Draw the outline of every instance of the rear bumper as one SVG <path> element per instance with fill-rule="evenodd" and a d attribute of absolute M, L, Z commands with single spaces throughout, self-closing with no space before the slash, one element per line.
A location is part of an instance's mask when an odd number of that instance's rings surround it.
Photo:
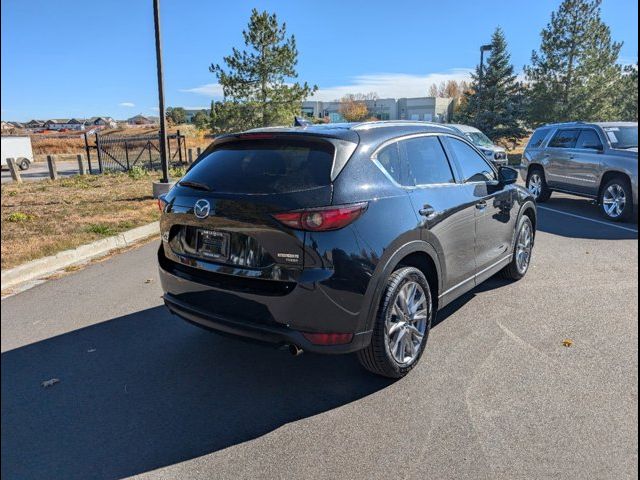
<path fill-rule="evenodd" d="M 170 311 L 188 322 L 207 329 L 276 345 L 296 345 L 306 351 L 327 354 L 347 354 L 364 348 L 371 342 L 371 332 L 365 332 L 354 334 L 353 340 L 349 344 L 337 345 L 315 345 L 308 341 L 299 331 L 293 330 L 284 326 L 252 324 L 219 317 L 214 314 L 200 310 L 179 301 L 170 294 L 165 294 L 163 298 L 165 304 Z"/>
<path fill-rule="evenodd" d="M 357 331 L 359 312 L 348 311 L 340 305 L 339 298 L 333 298 L 332 292 L 315 281 L 311 280 L 297 284 L 290 292 L 283 294 L 279 292 L 260 294 L 238 290 L 225 285 L 214 285 L 173 267 L 159 251 L 159 271 L 161 284 L 164 292 L 164 302 L 171 312 L 190 322 L 209 329 L 274 344 L 294 344 L 306 350 L 321 353 L 348 353 L 362 349 L 370 343 L 371 331 Z M 337 345 L 314 345 L 303 336 L 302 332 L 329 333 L 354 333 L 353 339 L 349 344 Z"/>

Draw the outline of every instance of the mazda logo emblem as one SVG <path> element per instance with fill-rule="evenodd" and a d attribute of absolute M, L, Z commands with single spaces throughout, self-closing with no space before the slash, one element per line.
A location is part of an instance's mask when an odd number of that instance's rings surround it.
<path fill-rule="evenodd" d="M 211 208 L 209 201 L 204 199 L 200 199 L 195 203 L 194 210 L 194 215 L 198 218 L 203 219 L 209 216 Z"/>

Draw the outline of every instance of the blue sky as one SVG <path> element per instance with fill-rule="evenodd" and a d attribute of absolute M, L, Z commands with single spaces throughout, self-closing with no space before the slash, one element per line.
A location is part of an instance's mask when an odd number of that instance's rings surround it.
<path fill-rule="evenodd" d="M 161 0 L 165 78 L 165 95 L 167 106 L 206 107 L 220 90 L 208 68 L 211 62 L 220 62 L 233 46 L 242 47 L 242 31 L 253 7 L 277 13 L 297 39 L 299 52 L 298 77 L 321 87 L 316 98 L 330 100 L 347 93 L 376 91 L 381 97 L 425 96 L 430 83 L 449 78 L 462 78 L 478 63 L 478 46 L 488 41 L 493 30 L 499 25 L 505 30 L 513 62 L 518 71 L 529 61 L 531 51 L 539 46 L 539 33 L 561 0 L 512 1 L 502 0 L 458 0 L 451 2 L 428 0 L 365 1 L 327 0 L 316 2 L 297 0 L 247 1 Z M 1 119 L 22 121 L 37 118 L 107 115 L 120 119 L 139 113 L 158 114 L 151 0 L 114 0 L 89 2 L 85 0 L 1 0 Z M 623 63 L 634 63 L 638 56 L 637 2 L 632 0 L 603 0 L 602 14 L 615 39 L 625 43 L 620 56 Z"/>

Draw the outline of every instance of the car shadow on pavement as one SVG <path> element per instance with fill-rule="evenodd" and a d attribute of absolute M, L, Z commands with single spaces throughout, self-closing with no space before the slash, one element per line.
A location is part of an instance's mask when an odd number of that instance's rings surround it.
<path fill-rule="evenodd" d="M 605 219 L 598 214 L 598 207 L 591 205 L 587 200 L 562 197 L 557 199 L 553 198 L 538 207 L 538 220 L 537 229 L 540 231 L 570 238 L 601 240 L 630 240 L 638 238 L 638 223 L 616 223 Z M 585 218 L 577 218 L 570 215 L 577 215 Z M 595 222 L 588 220 L 592 218 Z M 562 214 L 567 212 L 569 215 Z"/>
<path fill-rule="evenodd" d="M 391 381 L 366 373 L 358 364 L 355 356 L 324 356 L 308 354 L 296 358 L 274 348 L 221 337 L 192 326 L 170 315 L 164 307 L 156 307 L 101 323 L 6 352 L 2 354 L 2 478 L 119 478 L 144 472 L 211 453 L 261 436 L 285 424 L 345 405 L 386 387 Z M 41 383 L 55 378 L 60 380 L 47 388 Z"/>
<path fill-rule="evenodd" d="M 513 281 L 502 278 L 497 275 L 488 279 L 473 289 L 454 300 L 445 307 L 438 311 L 436 317 L 432 323 L 432 329 L 454 314 L 466 304 L 475 298 L 477 293 L 493 290 L 497 290 L 513 283 Z"/>

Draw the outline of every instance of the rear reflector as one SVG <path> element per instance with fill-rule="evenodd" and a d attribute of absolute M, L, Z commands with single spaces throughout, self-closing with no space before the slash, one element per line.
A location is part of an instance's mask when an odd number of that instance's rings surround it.
<path fill-rule="evenodd" d="M 310 342 L 315 345 L 336 345 L 347 344 L 351 342 L 353 337 L 352 333 L 308 333 L 302 332 L 303 336 Z"/>
<path fill-rule="evenodd" d="M 367 202 L 356 204 L 318 208 L 281 213 L 272 216 L 281 223 L 293 229 L 311 231 L 325 231 L 336 230 L 342 228 L 356 220 L 367 208 Z"/>

